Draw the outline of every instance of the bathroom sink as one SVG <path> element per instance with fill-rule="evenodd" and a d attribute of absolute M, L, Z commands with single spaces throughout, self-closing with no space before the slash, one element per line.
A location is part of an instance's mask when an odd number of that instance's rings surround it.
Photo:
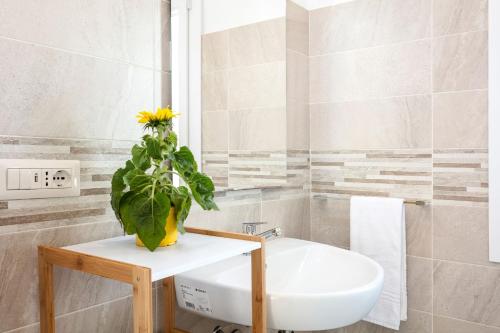
<path fill-rule="evenodd" d="M 383 270 L 379 264 L 369 258 L 354 252 L 318 243 L 289 238 L 281 238 L 266 243 L 266 278 L 268 317 L 268 327 L 273 329 L 303 331 L 332 329 L 349 325 L 360 320 L 370 311 L 377 301 L 383 285 Z M 176 293 L 179 306 L 186 310 L 216 319 L 248 326 L 251 324 L 251 293 L 250 256 L 243 255 L 175 276 Z"/>

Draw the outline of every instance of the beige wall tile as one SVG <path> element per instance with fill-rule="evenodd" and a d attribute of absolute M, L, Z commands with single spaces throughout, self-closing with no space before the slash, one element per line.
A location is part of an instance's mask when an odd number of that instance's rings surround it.
<path fill-rule="evenodd" d="M 311 126 L 315 130 L 311 132 L 311 150 L 351 149 L 431 148 L 431 100 L 429 95 L 415 96 L 377 100 L 328 104 L 310 104 Z"/>
<path fill-rule="evenodd" d="M 431 0 L 387 0 L 383 1 L 371 0 L 357 0 L 334 6 L 314 10 L 310 12 L 310 55 L 318 55 L 341 51 L 387 44 L 424 38 L 430 35 Z"/>
<path fill-rule="evenodd" d="M 309 103 L 309 78 L 308 57 L 295 51 L 287 50 L 286 75 L 286 90 L 287 98 L 295 100 L 303 104 Z"/>
<path fill-rule="evenodd" d="M 433 128 L 434 148 L 438 149 L 455 148 L 488 148 L 488 92 L 484 90 L 482 91 L 476 91 L 435 94 L 433 97 Z"/>
<path fill-rule="evenodd" d="M 204 73 L 202 77 L 202 105 L 203 111 L 208 111 L 227 110 L 228 102 L 228 93 L 229 89 L 228 82 L 228 72 L 224 70 L 219 71 L 215 71 Z"/>
<path fill-rule="evenodd" d="M 406 205 L 405 209 L 406 229 L 407 255 L 432 258 L 432 207 L 429 205 L 424 206 Z"/>
<path fill-rule="evenodd" d="M 433 321 L 433 332 L 436 333 L 500 333 L 500 328 L 496 328 L 459 320 L 437 316 L 434 316 Z"/>
<path fill-rule="evenodd" d="M 34 0 L 24 1 L 2 1 L 0 5 L 2 9 L 0 16 L 0 35 L 12 38 L 105 58 L 134 63 L 153 68 L 153 30 L 154 26 L 153 13 L 153 1 L 133 0 L 111 1 L 101 1 L 97 0 L 87 1 L 69 1 L 53 0 L 42 2 Z"/>
<path fill-rule="evenodd" d="M 154 62 L 154 69 L 162 71 L 171 71 L 172 67 L 171 60 L 171 6 L 170 1 L 158 0 L 153 0 L 155 8 L 155 12 L 154 39 L 155 43 Z"/>
<path fill-rule="evenodd" d="M 434 253 L 434 258 L 439 259 L 489 265 L 488 254 L 488 209 L 479 207 L 465 207 L 457 206 L 453 207 L 445 206 L 434 206 L 434 229 L 433 233 Z M 500 269 L 500 264 L 495 266 Z"/>
<path fill-rule="evenodd" d="M 430 40 L 423 40 L 413 42 L 351 51 L 309 58 L 310 68 L 310 103 L 334 102 L 381 98 L 405 95 L 426 94 L 430 92 L 431 86 L 431 65 Z"/>
<path fill-rule="evenodd" d="M 433 83 L 435 92 L 476 89 L 483 89 L 487 88 L 488 69 L 487 48 L 488 39 L 487 32 L 483 31 L 443 37 L 434 39 L 433 44 Z"/>
<path fill-rule="evenodd" d="M 286 7 L 286 48 L 299 52 L 305 55 L 308 55 L 309 41 L 309 13 L 308 11 L 291 0 L 287 0 Z"/>
<path fill-rule="evenodd" d="M 345 248 L 348 248 L 350 244 L 350 216 L 349 209 L 350 205 L 349 200 L 343 200 L 316 198 L 312 197 L 311 202 L 311 240 L 317 242 L 329 244 Z"/>
<path fill-rule="evenodd" d="M 38 322 L 38 301 L 37 258 L 37 245 L 41 244 L 56 246 L 62 246 L 120 235 L 121 231 L 118 222 L 111 223 L 89 223 L 80 225 L 2 235 L 0 237 L 0 261 L 3 267 L 9 267 L 9 270 L 0 269 L 0 289 L 2 296 L 0 300 L 0 310 L 2 317 L 0 324 L 0 332 Z M 55 276 L 55 308 L 57 314 L 63 314 L 131 294 L 131 290 L 129 286 L 110 280 L 73 271 L 57 269 Z"/>
<path fill-rule="evenodd" d="M 286 102 L 286 67 L 284 62 L 277 62 L 236 69 L 229 70 L 229 88 L 228 105 L 230 110 L 284 106 Z"/>
<path fill-rule="evenodd" d="M 408 303 L 408 308 L 431 313 L 432 311 L 432 295 L 433 273 L 433 266 L 432 259 L 423 258 L 417 257 L 407 256 L 407 281 Z"/>
<path fill-rule="evenodd" d="M 234 111 L 229 111 L 229 150 L 286 150 L 286 117 L 285 108 L 265 108 L 261 109 Z"/>
<path fill-rule="evenodd" d="M 433 25 L 433 32 L 435 36 L 481 30 L 488 30 L 488 0 L 433 0 L 433 16 L 434 20 Z"/>
<path fill-rule="evenodd" d="M 207 112 L 203 113 L 202 120 L 202 149 L 210 151 L 227 151 L 228 147 L 228 111 L 217 111 L 215 112 Z"/>
<path fill-rule="evenodd" d="M 224 31 L 211 33 L 209 34 L 204 34 L 202 37 L 202 68 L 203 72 L 207 72 L 215 70 L 227 69 L 229 66 L 229 49 L 228 38 L 229 34 L 227 30 Z"/>
<path fill-rule="evenodd" d="M 4 135 L 37 136 L 47 137 L 112 139 L 114 131 L 117 138 L 136 139 L 142 130 L 136 124 L 134 116 L 139 110 L 153 107 L 153 70 L 119 64 L 45 48 L 3 39 L 0 43 L 0 51 L 3 60 L 0 66 L 0 75 L 5 79 L 0 82 L 1 95 L 0 100 L 0 116 L 3 120 L 0 125 L 0 133 Z M 19 114 L 24 115 L 20 122 Z"/>
<path fill-rule="evenodd" d="M 500 327 L 500 318 L 498 314 L 500 311 L 500 269 L 482 266 L 435 260 L 434 265 L 434 314 L 440 316 L 451 317 L 464 320 L 493 326 Z"/>
<path fill-rule="evenodd" d="M 302 238 L 303 234 L 303 226 L 309 219 L 309 200 L 308 196 L 303 198 L 283 200 L 262 201 L 262 220 L 268 223 L 260 227 L 261 232 L 277 226 L 283 230 L 283 237 Z"/>
<path fill-rule="evenodd" d="M 310 117 L 308 104 L 302 104 L 292 99 L 287 101 L 286 114 L 287 129 L 286 135 L 287 149 L 303 149 L 308 150 L 310 146 L 310 130 L 309 125 Z"/>
<path fill-rule="evenodd" d="M 285 17 L 271 20 L 264 21 L 231 29 L 228 31 L 229 35 L 229 47 L 230 63 L 232 67 L 236 67 L 254 65 L 264 63 L 281 61 L 285 61 L 286 35 L 286 30 Z"/>
<path fill-rule="evenodd" d="M 260 203 L 251 203 L 247 204 L 220 205 L 220 211 L 205 211 L 196 209 L 191 212 L 186 222 L 186 226 L 205 228 L 216 230 L 238 232 L 242 232 L 242 223 L 252 221 L 260 221 L 261 217 L 261 207 Z"/>
<path fill-rule="evenodd" d="M 392 333 L 398 332 L 405 333 L 432 333 L 432 315 L 428 313 L 418 311 L 408 310 L 408 321 L 404 322 L 401 322 L 400 329 L 399 331 L 392 330 L 387 328 L 370 323 L 362 321 L 350 326 L 340 329 L 338 333 Z M 337 333 L 338 332 L 334 331 L 333 332 Z"/>
<path fill-rule="evenodd" d="M 154 110 L 160 107 L 172 106 L 172 76 L 170 72 L 166 72 L 156 71 L 154 74 L 154 97 L 155 101 L 154 106 Z"/>

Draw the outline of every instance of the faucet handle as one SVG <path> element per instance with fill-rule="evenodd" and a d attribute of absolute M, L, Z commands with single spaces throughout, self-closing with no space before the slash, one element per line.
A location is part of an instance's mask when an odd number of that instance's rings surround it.
<path fill-rule="evenodd" d="M 259 221 L 260 222 L 243 222 L 242 225 L 242 232 L 250 235 L 255 235 L 257 230 L 257 226 L 260 225 L 267 224 L 267 222 L 263 222 Z"/>

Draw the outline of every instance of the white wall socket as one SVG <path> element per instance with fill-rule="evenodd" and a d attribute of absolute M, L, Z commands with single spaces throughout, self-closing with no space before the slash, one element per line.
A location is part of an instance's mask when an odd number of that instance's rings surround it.
<path fill-rule="evenodd" d="M 80 196 L 80 161 L 76 160 L 40 160 L 18 159 L 0 159 L 0 200 L 23 199 L 42 198 L 76 196 Z"/>

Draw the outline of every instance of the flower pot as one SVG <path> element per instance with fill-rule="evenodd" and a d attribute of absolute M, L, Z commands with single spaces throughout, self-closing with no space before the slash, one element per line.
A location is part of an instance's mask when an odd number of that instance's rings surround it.
<path fill-rule="evenodd" d="M 177 222 L 175 209 L 171 206 L 165 227 L 166 235 L 159 245 L 159 247 L 164 247 L 172 245 L 176 243 L 178 237 Z M 136 246 L 144 247 L 143 243 L 138 237 L 136 234 Z"/>

